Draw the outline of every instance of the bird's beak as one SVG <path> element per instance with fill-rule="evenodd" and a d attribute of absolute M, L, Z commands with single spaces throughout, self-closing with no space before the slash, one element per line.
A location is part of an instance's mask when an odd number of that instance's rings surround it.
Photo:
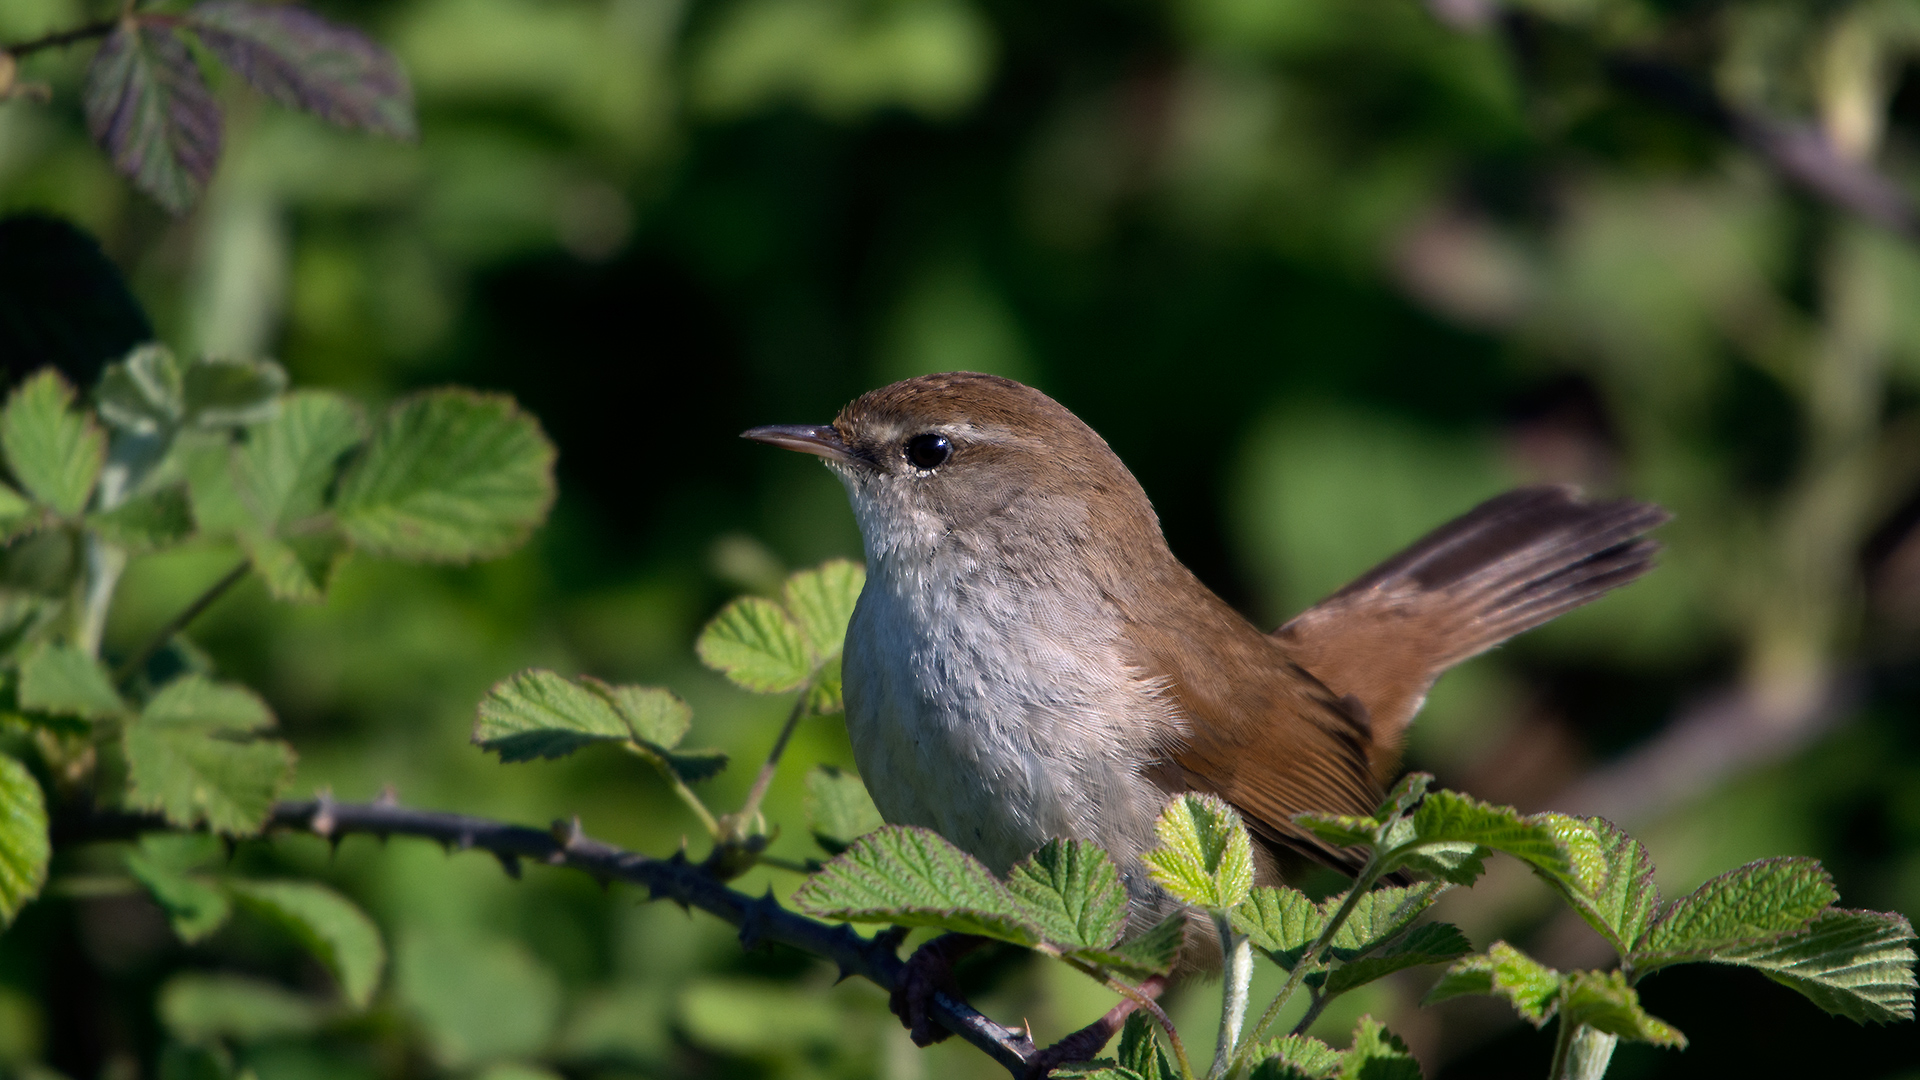
<path fill-rule="evenodd" d="M 743 438 L 822 457 L 830 461 L 851 462 L 855 460 L 854 454 L 834 427 L 828 426 L 796 425 L 771 425 L 754 428 L 742 433 Z"/>

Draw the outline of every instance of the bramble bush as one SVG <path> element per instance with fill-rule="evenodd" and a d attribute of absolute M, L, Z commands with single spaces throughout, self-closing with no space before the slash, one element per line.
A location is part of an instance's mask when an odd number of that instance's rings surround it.
<path fill-rule="evenodd" d="M 742 807 L 718 813 L 692 787 L 728 765 L 724 754 L 682 746 L 692 710 L 672 692 L 532 669 L 501 681 L 479 702 L 473 741 L 511 764 L 611 743 L 647 761 L 708 829 L 711 851 L 702 861 L 618 852 L 561 823 L 550 833 L 382 803 L 280 802 L 294 763 L 266 700 L 220 673 L 179 634 L 196 613 L 248 574 L 283 601 L 316 600 L 348 553 L 421 562 L 458 562 L 499 555 L 525 540 L 553 499 L 553 449 L 534 420 L 502 397 L 445 389 L 401 400 L 375 419 L 337 393 L 289 390 L 272 363 L 181 359 L 149 344 L 110 367 L 85 401 L 53 370 L 27 377 L 0 406 L 0 447 L 13 486 L 0 487 L 0 649 L 5 737 L 0 772 L 0 910 L 9 920 L 42 892 L 51 862 L 108 838 L 121 872 L 161 906 L 182 942 L 203 942 L 242 909 L 306 948 L 333 978 L 331 1001 L 216 971 L 175 975 L 159 992 L 164 1076 L 229 1076 L 236 1044 L 311 1033 L 369 1008 L 380 994 L 386 954 L 380 931 L 352 900 L 315 880 L 258 878 L 218 865 L 222 842 L 270 842 L 269 829 L 414 835 L 491 851 L 515 874 L 527 857 L 647 885 L 653 897 L 704 908 L 739 925 L 744 944 L 782 940 L 887 986 L 900 976 L 900 928 L 925 927 L 981 936 L 1053 957 L 1139 1003 L 1112 1059 L 1069 1068 L 1074 1076 L 1135 1080 L 1199 1076 L 1185 1039 L 1137 982 L 1171 971 L 1190 918 L 1215 922 L 1228 977 L 1211 1077 L 1418 1077 L 1419 1064 L 1376 1020 L 1363 1016 L 1344 1050 L 1306 1034 L 1332 1000 L 1404 968 L 1446 965 L 1427 1000 L 1493 994 L 1533 1025 L 1558 1024 L 1550 1077 L 1600 1077 L 1619 1039 L 1683 1049 L 1686 1036 L 1641 1008 L 1635 984 L 1673 964 L 1706 962 L 1750 967 L 1833 1013 L 1864 1023 L 1912 1018 L 1914 933 L 1902 915 L 1844 909 L 1818 861 L 1786 857 L 1749 863 L 1663 904 L 1646 849 L 1605 820 L 1518 813 L 1406 776 L 1372 817 L 1301 816 L 1300 825 L 1365 859 L 1351 886 L 1319 902 L 1288 886 L 1255 886 L 1250 836 L 1230 806 L 1201 794 L 1174 798 L 1160 819 L 1150 873 L 1191 911 L 1125 939 L 1127 900 L 1112 859 L 1089 842 L 1058 838 L 1000 877 L 928 830 L 882 824 L 857 777 L 823 767 L 809 775 L 811 830 L 828 859 L 803 865 L 765 856 L 774 830 L 759 808 L 796 723 L 842 711 L 839 650 L 865 574 L 843 560 L 789 576 L 776 596 L 745 596 L 724 607 L 695 643 L 701 659 L 753 693 L 793 695 L 789 716 Z M 1458 928 L 1421 917 L 1444 891 L 1473 885 L 1495 854 L 1520 860 L 1609 942 L 1619 959 L 1613 970 L 1558 972 L 1497 940 L 1478 952 Z M 235 544 L 246 558 L 129 656 L 102 657 L 101 633 L 129 558 L 216 540 Z M 960 1001 L 940 1000 L 939 1018 L 1019 1073 L 1035 1051 L 1024 1033 L 990 1023 Z M 724 885 L 761 861 L 809 875 L 787 908 Z M 1280 993 L 1246 1025 L 1251 964 L 1256 955 L 1287 972 Z M 1267 1037 L 1281 1011 L 1303 994 L 1307 1009 L 1288 1034 Z M 890 928 L 861 939 L 845 923 Z"/>

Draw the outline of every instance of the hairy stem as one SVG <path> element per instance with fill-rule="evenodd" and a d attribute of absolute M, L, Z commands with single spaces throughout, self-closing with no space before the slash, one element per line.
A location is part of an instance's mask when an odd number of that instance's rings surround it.
<path fill-rule="evenodd" d="M 1307 1011 L 1291 1031 L 1292 1035 L 1304 1035 L 1318 1019 L 1333 998 L 1315 990 L 1310 990 L 1310 1003 Z"/>
<path fill-rule="evenodd" d="M 1061 960 L 1126 998 L 1154 1019 L 1166 1035 L 1184 1080 L 1197 1080 L 1183 1041 L 1171 1019 L 1153 996 L 1130 984 L 1118 979 L 1099 967 L 1071 957 L 1061 956 Z"/>
<path fill-rule="evenodd" d="M 1563 1018 L 1557 1032 L 1551 1080 L 1603 1080 L 1618 1040 L 1616 1036 L 1602 1032 L 1583 1024 L 1570 1024 Z"/>
<path fill-rule="evenodd" d="M 1247 1009 L 1252 970 L 1251 946 L 1247 936 L 1235 933 L 1224 912 L 1214 912 L 1213 919 L 1223 953 L 1223 1003 L 1215 1057 L 1209 1072 L 1209 1080 L 1222 1080 L 1238 1046 Z"/>
<path fill-rule="evenodd" d="M 150 658 L 225 593 L 244 578 L 250 566 L 249 562 L 243 560 L 214 583 L 164 625 L 138 650 L 121 663 L 114 673 L 115 683 L 123 683 L 141 670 Z"/>

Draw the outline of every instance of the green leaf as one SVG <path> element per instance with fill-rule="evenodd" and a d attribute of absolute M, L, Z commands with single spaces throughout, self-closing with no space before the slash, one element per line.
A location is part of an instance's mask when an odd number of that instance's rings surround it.
<path fill-rule="evenodd" d="M 1581 887 L 1571 879 L 1551 877 L 1546 878 L 1588 924 L 1605 937 L 1623 959 L 1630 955 L 1640 943 L 1660 903 L 1652 859 L 1643 846 L 1612 823 L 1597 817 L 1585 821 L 1595 838 L 1602 866 L 1588 887 Z"/>
<path fill-rule="evenodd" d="M 104 462 L 106 437 L 90 416 L 72 410 L 74 392 L 56 372 L 48 368 L 28 378 L 10 395 L 0 413 L 0 443 L 14 477 L 35 500 L 70 518 L 84 510 Z"/>
<path fill-rule="evenodd" d="M 210 1045 L 224 1039 L 244 1044 L 313 1034 L 325 1024 L 332 1012 L 325 1005 L 267 981 L 240 976 L 187 972 L 172 977 L 161 989 L 157 999 L 157 1011 L 168 1032 L 183 1042 Z"/>
<path fill-rule="evenodd" d="M 40 516 L 31 502 L 7 485 L 0 483 L 0 544 L 31 530 L 39 524 Z M 834 693 L 838 693 L 837 680 Z"/>
<path fill-rule="evenodd" d="M 190 10 L 189 22 L 206 48 L 260 92 L 289 107 L 311 112 L 335 124 L 411 140 L 417 133 L 412 94 L 404 70 L 396 58 L 358 30 L 329 22 L 302 7 L 261 5 L 230 0 L 206 0 Z"/>
<path fill-rule="evenodd" d="M 284 397 L 272 419 L 248 429 L 246 442 L 234 450 L 232 464 L 236 485 L 253 522 L 270 531 L 311 518 L 325 511 L 327 495 L 338 476 L 345 456 L 366 438 L 366 423 L 359 407 L 338 394 L 308 390 Z M 268 385 L 254 385 L 247 391 L 270 403 L 279 392 Z M 230 397 L 239 397 L 240 388 L 228 388 Z M 190 369 L 189 388 L 194 373 L 203 369 Z M 254 382 L 236 376 L 234 381 Z"/>
<path fill-rule="evenodd" d="M 242 1080 L 235 1077 L 232 1066 L 232 1057 L 225 1047 L 209 1046 L 193 1046 L 170 1042 L 162 1048 L 157 1069 L 157 1080 Z"/>
<path fill-rule="evenodd" d="M 806 711 L 808 715 L 827 716 L 842 714 L 845 710 L 842 667 L 842 658 L 836 655 L 822 664 L 807 694 Z"/>
<path fill-rule="evenodd" d="M 26 766 L 13 757 L 0 754 L 0 925 L 10 924 L 26 903 L 38 895 L 45 883 L 50 855 L 49 825 L 44 796 L 38 783 Z"/>
<path fill-rule="evenodd" d="M 226 892 L 207 877 L 187 873 L 157 833 L 143 838 L 139 849 L 126 855 L 126 867 L 133 877 L 146 887 L 155 900 L 167 913 L 173 929 L 183 942 L 191 944 L 208 937 L 226 923 L 231 914 L 231 903 Z"/>
<path fill-rule="evenodd" d="M 858 838 L 880 827 L 884 823 L 860 777 L 829 765 L 819 765 L 806 776 L 807 795 L 805 809 L 810 828 L 817 842 L 831 855 L 841 854 Z"/>
<path fill-rule="evenodd" d="M 185 487 L 176 484 L 136 495 L 109 512 L 88 515 L 86 525 L 104 539 L 138 554 L 179 544 L 193 533 L 195 523 Z"/>
<path fill-rule="evenodd" d="M 443 389 L 418 396 L 394 405 L 380 424 L 372 442 L 343 478 L 335 509 L 342 527 L 357 548 L 376 555 L 425 561 L 464 562 L 501 555 L 519 546 L 545 517 L 554 495 L 553 466 L 555 451 L 535 420 L 506 397 Z"/>
<path fill-rule="evenodd" d="M 96 406 L 101 419 L 112 426 L 137 435 L 158 435 L 171 432 L 184 419 L 185 409 L 183 375 L 172 351 L 160 343 L 146 343 L 136 347 L 121 361 L 107 366 L 95 391 Z"/>
<path fill-rule="evenodd" d="M 1471 944 L 1455 926 L 1443 923 L 1431 923 L 1416 928 L 1378 953 L 1344 963 L 1331 971 L 1324 982 L 1324 995 L 1331 997 L 1407 968 L 1450 962 L 1470 952 Z"/>
<path fill-rule="evenodd" d="M 1643 974 L 1673 963 L 1704 959 L 1714 952 L 1746 944 L 1773 940 L 1784 934 L 1799 931 L 1839 899 L 1830 876 L 1816 859 L 1796 857 L 1758 860 L 1713 878 L 1688 895 L 1675 900 L 1646 933 L 1644 944 L 1631 955 L 1635 970 Z"/>
<path fill-rule="evenodd" d="M 1338 848 L 1355 847 L 1371 847 L 1375 842 L 1375 835 L 1381 823 L 1372 818 L 1341 815 L 1303 813 L 1295 815 L 1294 821 L 1318 838 Z"/>
<path fill-rule="evenodd" d="M 1796 990 L 1827 1012 L 1863 1023 L 1912 1020 L 1914 1013 L 1915 974 L 1914 930 L 1906 918 L 1898 914 L 1830 908 L 1812 920 L 1806 931 L 1770 942 L 1727 946 L 1715 951 L 1708 960 L 1757 968 L 1776 982 Z"/>
<path fill-rule="evenodd" d="M 238 539 L 250 562 L 267 587 L 270 595 L 281 601 L 310 603 L 322 600 L 334 572 L 349 550 L 344 538 L 331 531 L 292 536 L 283 540 L 248 531 L 239 534 Z"/>
<path fill-rule="evenodd" d="M 1558 1006 L 1562 978 L 1559 972 L 1539 963 L 1505 942 L 1495 942 L 1486 953 L 1467 957 L 1453 964 L 1424 999 L 1430 1004 L 1469 994 L 1489 994 L 1505 997 L 1521 1016 L 1536 1027 L 1541 1027 L 1553 1017 Z"/>
<path fill-rule="evenodd" d="M 1669 1048 L 1684 1049 L 1688 1040 L 1676 1029 L 1645 1012 L 1634 989 L 1628 985 L 1622 971 L 1579 971 L 1564 976 L 1560 1023 L 1583 1025 L 1627 1040 L 1646 1042 Z"/>
<path fill-rule="evenodd" d="M 216 682 L 198 674 L 189 674 L 164 685 L 141 711 L 139 723 L 205 732 L 249 733 L 271 728 L 276 721 L 264 700 L 251 690 L 238 684 Z"/>
<path fill-rule="evenodd" d="M 1343 960 L 1372 949 L 1401 932 L 1430 907 L 1447 886 L 1439 882 L 1427 882 L 1408 887 L 1383 887 L 1372 890 L 1358 897 L 1350 914 L 1330 942 L 1333 955 Z M 1343 899 L 1341 894 L 1324 901 L 1320 907 L 1319 925 L 1323 927 L 1332 919 Z"/>
<path fill-rule="evenodd" d="M 1128 900 L 1112 860 L 1102 849 L 1087 841 L 1054 839 L 1012 868 L 1007 880 L 1007 889 L 1019 903 L 1020 915 L 1038 928 L 1045 942 L 1066 949 L 1105 949 L 1117 942 L 1126 925 Z"/>
<path fill-rule="evenodd" d="M 1156 1026 L 1143 1012 L 1135 1011 L 1129 1015 L 1123 1027 L 1117 1051 L 1118 1065 L 1143 1080 L 1174 1080 L 1179 1074 L 1172 1066 L 1158 1040 Z"/>
<path fill-rule="evenodd" d="M 1250 839 L 1236 812 L 1215 796 L 1188 793 L 1172 800 L 1155 823 L 1159 845 L 1143 856 L 1153 880 L 1182 901 L 1212 910 L 1229 910 L 1249 896 L 1253 883 Z"/>
<path fill-rule="evenodd" d="M 1062 1080 L 1145 1080 L 1140 1075 L 1129 1069 L 1122 1067 L 1112 1060 L 1103 1058 L 1059 1066 L 1050 1072 L 1048 1076 Z"/>
<path fill-rule="evenodd" d="M 1184 941 L 1188 917 L 1183 909 L 1174 913 L 1138 936 L 1123 941 L 1109 949 L 1079 949 L 1071 951 L 1070 955 L 1089 963 L 1132 977 L 1142 979 L 1155 975 L 1164 975 L 1172 970 Z"/>
<path fill-rule="evenodd" d="M 472 740 L 483 748 L 499 752 L 502 762 L 509 763 L 564 756 L 594 742 L 634 739 L 634 733 L 611 699 L 593 689 L 544 669 L 529 669 L 496 684 L 480 704 Z"/>
<path fill-rule="evenodd" d="M 789 691 L 803 684 L 813 671 L 813 661 L 806 639 L 798 624 L 778 605 L 761 597 L 742 597 L 728 604 L 705 626 L 696 643 L 696 652 L 705 665 L 720 671 L 736 684 L 761 694 Z"/>
<path fill-rule="evenodd" d="M 1252 890 L 1249 898 L 1231 911 L 1229 917 L 1235 929 L 1248 936 L 1250 942 L 1280 966 L 1291 970 L 1307 947 L 1313 943 L 1325 929 L 1329 913 L 1299 891 L 1286 886 L 1269 887 L 1263 886 Z"/>
<path fill-rule="evenodd" d="M 398 944 L 395 977 L 395 996 L 419 1022 L 435 1060 L 451 1070 L 496 1060 L 538 1058 L 549 1046 L 561 1011 L 562 989 L 559 980 L 519 940 L 415 931 L 402 936 Z"/>
<path fill-rule="evenodd" d="M 1485 859 L 1490 850 L 1475 844 L 1457 842 L 1424 844 L 1405 848 L 1394 860 L 1395 865 L 1402 870 L 1421 874 L 1458 886 L 1472 886 L 1485 871 Z"/>
<path fill-rule="evenodd" d="M 676 748 L 691 726 L 692 711 L 690 706 L 680 697 L 665 689 L 633 685 L 614 685 L 584 676 L 580 681 L 613 705 L 632 737 L 662 751 Z"/>
<path fill-rule="evenodd" d="M 99 662 L 82 650 L 70 645 L 41 642 L 33 647 L 20 662 L 19 703 L 23 709 L 95 720 L 117 715 L 124 711 L 125 705 L 113 687 L 110 675 Z"/>
<path fill-rule="evenodd" d="M 356 905 L 328 887 L 309 881 L 268 881 L 233 879 L 226 884 L 235 901 L 243 908 L 283 928 L 330 971 L 345 998 L 356 1010 L 369 1005 L 387 959 L 378 928 Z"/>
<path fill-rule="evenodd" d="M 1523 816 L 1513 808 L 1489 804 L 1455 792 L 1442 790 L 1430 792 L 1413 813 L 1412 820 L 1417 845 L 1444 844 L 1473 845 L 1510 854 L 1545 874 L 1577 880 L 1582 867 L 1576 863 L 1570 844 L 1586 826 L 1562 815 Z M 1590 872 L 1598 866 L 1591 859 L 1583 867 Z M 1389 859 L 1389 869 L 1399 865 L 1398 860 Z"/>
<path fill-rule="evenodd" d="M 290 747 L 277 740 L 239 741 L 228 734 L 197 726 L 141 722 L 129 723 L 123 735 L 129 786 L 125 801 L 130 808 L 162 813 L 170 823 L 185 828 L 204 822 L 214 831 L 232 835 L 253 835 L 262 828 L 280 791 L 291 781 L 294 755 Z"/>
<path fill-rule="evenodd" d="M 887 825 L 861 838 L 810 877 L 793 895 L 795 905 L 814 917 L 852 922 L 934 927 L 993 938 L 1029 947 L 1041 942 L 1043 934 L 1025 918 L 1014 896 L 977 860 L 934 833 L 924 828 Z"/>
<path fill-rule="evenodd" d="M 1368 1015 L 1363 1015 L 1356 1024 L 1351 1045 L 1342 1056 L 1341 1067 L 1336 1075 L 1344 1080 L 1423 1080 L 1420 1066 L 1403 1041 L 1386 1030 L 1385 1026 Z"/>
<path fill-rule="evenodd" d="M 220 109 L 206 83 L 185 39 L 167 23 L 130 17 L 120 19 L 101 44 L 87 72 L 83 101 L 90 133 L 111 158 L 116 169 L 176 216 L 185 213 L 197 200 L 213 172 L 221 152 L 222 124 Z"/>
<path fill-rule="evenodd" d="M 1337 1075 L 1345 1055 L 1318 1039 L 1303 1035 L 1289 1035 L 1264 1042 L 1255 1052 L 1251 1080 L 1326 1080 Z"/>
<path fill-rule="evenodd" d="M 784 605 L 800 629 L 817 661 L 839 656 L 853 609 L 865 582 L 865 570 L 861 564 L 842 559 L 828 561 L 816 569 L 795 573 L 788 578 L 782 591 Z"/>
<path fill-rule="evenodd" d="M 274 361 L 200 357 L 186 365 L 182 380 L 183 415 L 187 422 L 201 428 L 216 429 L 256 425 L 275 417 L 288 381 L 285 370 Z"/>

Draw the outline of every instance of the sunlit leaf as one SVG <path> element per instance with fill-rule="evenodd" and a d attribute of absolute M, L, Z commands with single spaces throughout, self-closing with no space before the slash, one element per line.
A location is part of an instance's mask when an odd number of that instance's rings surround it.
<path fill-rule="evenodd" d="M 238 740 L 225 733 L 198 726 L 137 721 L 128 725 L 123 736 L 129 786 L 125 801 L 131 808 L 159 812 L 178 827 L 192 827 L 204 821 L 215 832 L 249 836 L 259 831 L 271 811 L 274 799 L 292 778 L 293 751 L 281 740 Z"/>
<path fill-rule="evenodd" d="M 851 615 L 865 581 L 865 571 L 863 565 L 842 559 L 829 561 L 816 569 L 798 572 L 788 578 L 782 590 L 782 602 L 800 628 L 815 657 L 823 659 L 836 656 L 840 653 Z"/>
<path fill-rule="evenodd" d="M 245 444 L 234 449 L 232 465 L 238 490 L 253 523 L 272 532 L 322 513 L 345 456 L 366 438 L 366 423 L 358 406 L 339 395 L 321 391 L 301 391 L 278 399 L 278 408 L 272 418 L 249 428 Z M 265 397 L 268 388 L 261 386 L 256 391 Z M 207 368 L 203 366 L 190 369 L 189 375 Z"/>
<path fill-rule="evenodd" d="M 1253 1051 L 1252 1080 L 1326 1080 L 1337 1075 L 1345 1054 L 1314 1037 L 1303 1035 L 1287 1035 L 1262 1044 Z"/>
<path fill-rule="evenodd" d="M 1379 822 L 1371 818 L 1345 815 L 1303 813 L 1294 816 L 1295 822 L 1323 841 L 1338 848 L 1369 846 L 1373 844 Z"/>
<path fill-rule="evenodd" d="M 1425 882 L 1409 887 L 1384 887 L 1371 890 L 1356 899 L 1352 910 L 1331 941 L 1333 955 L 1344 960 L 1357 953 L 1371 950 L 1384 941 L 1400 933 L 1430 907 L 1447 886 L 1439 882 Z M 1343 899 L 1343 894 L 1329 898 L 1320 905 L 1320 922 L 1323 926 L 1332 919 Z"/>
<path fill-rule="evenodd" d="M 110 425 L 133 434 L 155 435 L 172 430 L 184 419 L 186 406 L 181 368 L 173 353 L 164 345 L 150 342 L 136 347 L 121 361 L 108 366 L 95 390 L 96 407 L 101 419 Z"/>
<path fill-rule="evenodd" d="M 1654 881 L 1654 865 L 1645 847 L 1610 822 L 1596 817 L 1585 822 L 1594 835 L 1603 869 L 1586 888 L 1568 878 L 1546 878 L 1588 924 L 1609 941 L 1623 958 L 1637 948 L 1659 906 L 1660 896 Z"/>
<path fill-rule="evenodd" d="M 231 879 L 226 884 L 236 902 L 243 908 L 280 926 L 326 967 L 333 976 L 346 1001 L 356 1008 L 365 1008 L 378 986 L 387 956 L 378 928 L 354 903 L 327 887 L 310 881 L 270 881 Z"/>
<path fill-rule="evenodd" d="M 18 696 L 21 707 L 29 710 L 90 719 L 99 719 L 120 714 L 126 707 L 114 688 L 110 675 L 100 662 L 78 647 L 41 641 L 21 659 Z"/>
<path fill-rule="evenodd" d="M 290 602 L 316 602 L 323 599 L 329 583 L 348 551 L 344 537 L 329 530 L 306 535 L 296 535 L 281 539 L 250 532 L 240 532 L 238 539 L 251 564 L 275 599 Z"/>
<path fill-rule="evenodd" d="M 815 840 L 831 855 L 841 854 L 855 840 L 881 826 L 883 821 L 868 792 L 858 776 L 827 765 L 815 766 L 806 778 L 807 796 L 804 809 Z"/>
<path fill-rule="evenodd" d="M 259 731 L 273 726 L 275 721 L 272 711 L 257 693 L 239 684 L 217 682 L 199 674 L 189 674 L 164 685 L 141 711 L 139 723 L 203 731 L 242 733 Z"/>
<path fill-rule="evenodd" d="M 1248 899 L 1233 909 L 1229 917 L 1235 929 L 1247 935 L 1251 943 L 1281 966 L 1290 970 L 1304 951 L 1325 930 L 1328 913 L 1299 891 L 1286 886 L 1262 886 L 1252 889 Z"/>
<path fill-rule="evenodd" d="M 1626 1040 L 1646 1042 L 1669 1048 L 1684 1049 L 1688 1040 L 1676 1029 L 1647 1013 L 1641 1006 L 1637 994 L 1619 970 L 1606 972 L 1580 971 L 1565 975 L 1560 1022 L 1564 1024 L 1581 1024 Z"/>
<path fill-rule="evenodd" d="M 0 413 L 0 448 L 4 448 L 8 467 L 28 495 L 62 515 L 76 516 L 85 508 L 104 461 L 106 437 L 90 417 L 73 409 L 74 392 L 57 373 L 48 368 L 28 378 L 12 392 Z"/>
<path fill-rule="evenodd" d="M 733 600 L 710 621 L 696 640 L 696 651 L 702 661 L 744 688 L 765 694 L 798 688 L 812 672 L 812 657 L 802 631 L 782 607 L 764 598 L 748 596 Z"/>
<path fill-rule="evenodd" d="M 499 754 L 504 763 L 565 756 L 583 746 L 602 741 L 626 741 L 634 734 L 612 702 L 592 689 L 547 670 L 531 668 L 496 684 L 480 704 L 472 741 Z"/>
<path fill-rule="evenodd" d="M 1247 898 L 1253 885 L 1250 839 L 1237 813 L 1217 797 L 1190 793 L 1172 800 L 1156 821 L 1157 846 L 1143 857 L 1154 881 L 1183 901 L 1212 910 L 1228 910 Z"/>
<path fill-rule="evenodd" d="M 665 689 L 645 686 L 608 684 L 594 679 L 582 679 L 583 684 L 600 695 L 613 705 L 633 737 L 662 750 L 670 750 L 678 746 L 691 726 L 692 708 L 680 697 Z"/>
<path fill-rule="evenodd" d="M 300 7 L 263 5 L 230 0 L 209 0 L 190 9 L 187 20 L 210 51 L 262 93 L 284 105 L 310 112 L 334 123 L 404 139 L 413 139 L 417 132 L 411 87 L 400 64 L 391 54 L 356 29 L 331 23 Z"/>
<path fill-rule="evenodd" d="M 1913 1019 L 1915 987 L 1914 931 L 1906 918 L 1898 914 L 1830 908 L 1812 920 L 1806 931 L 1765 943 L 1727 946 L 1714 951 L 1707 959 L 1756 968 L 1773 980 L 1800 992 L 1825 1011 L 1861 1022 L 1883 1023 Z"/>
<path fill-rule="evenodd" d="M 25 904 L 38 895 L 45 882 L 50 854 L 49 825 L 44 795 L 38 783 L 26 766 L 13 757 L 0 754 L 0 925 L 10 924 Z"/>
<path fill-rule="evenodd" d="M 934 927 L 1032 946 L 1042 941 L 1042 933 L 1024 917 L 1018 901 L 981 863 L 936 834 L 922 828 L 888 825 L 862 837 L 816 872 L 793 895 L 795 905 L 814 917 L 852 922 Z"/>
<path fill-rule="evenodd" d="M 1526 817 L 1511 808 L 1489 804 L 1455 792 L 1442 790 L 1429 792 L 1413 813 L 1412 821 L 1419 844 L 1447 843 L 1478 846 L 1515 856 L 1545 874 L 1577 877 L 1584 868 L 1590 873 L 1597 863 L 1576 865 L 1567 839 L 1585 826 L 1561 815 Z"/>
<path fill-rule="evenodd" d="M 554 494 L 554 448 L 535 420 L 506 397 L 442 389 L 419 395 L 396 404 L 381 421 L 370 444 L 343 478 L 335 507 L 341 526 L 358 549 L 377 555 L 422 561 L 463 562 L 502 555 L 520 545 L 546 515 Z"/>
<path fill-rule="evenodd" d="M 1123 1027 L 1117 1049 L 1117 1064 L 1144 1080 L 1174 1080 L 1178 1075 L 1158 1041 L 1156 1025 L 1142 1012 L 1136 1011 L 1129 1015 Z"/>
<path fill-rule="evenodd" d="M 186 972 L 173 977 L 161 988 L 157 1000 L 157 1013 L 170 1034 L 184 1042 L 206 1044 L 225 1039 L 244 1044 L 315 1033 L 333 1013 L 327 1006 L 268 981 L 235 975 Z"/>
<path fill-rule="evenodd" d="M 209 180 L 222 150 L 222 116 L 184 39 L 170 25 L 125 16 L 101 44 L 88 70 L 84 95 L 88 125 L 94 139 L 108 154 L 117 169 L 172 213 L 181 214 L 193 206 Z"/>
<path fill-rule="evenodd" d="M 1496 995 L 1505 998 L 1525 1020 L 1539 1028 L 1553 1017 L 1558 1006 L 1562 975 L 1555 970 L 1539 963 L 1505 942 L 1495 942 L 1486 953 L 1467 957 L 1453 964 L 1427 995 L 1425 1002 L 1429 1004 L 1468 994 Z"/>
<path fill-rule="evenodd" d="M 1794 857 L 1759 860 L 1715 877 L 1691 893 L 1674 901 L 1646 933 L 1644 943 L 1633 955 L 1634 969 L 1643 974 L 1669 964 L 1701 959 L 1718 950 L 1777 939 L 1780 935 L 1800 930 L 1839 899 L 1831 878 L 1816 859 Z"/>
<path fill-rule="evenodd" d="M 1336 1075 L 1344 1080 L 1422 1080 L 1422 1073 L 1418 1062 L 1401 1039 L 1386 1030 L 1385 1026 L 1368 1015 L 1363 1015 L 1356 1024 L 1350 1047 L 1343 1053 L 1340 1070 Z"/>
<path fill-rule="evenodd" d="M 1187 913 L 1183 910 L 1175 912 L 1144 932 L 1106 949 L 1072 949 L 1070 955 L 1129 977 L 1143 979 L 1153 975 L 1163 975 L 1171 971 L 1183 946 L 1188 919 Z"/>
<path fill-rule="evenodd" d="M 1097 846 L 1084 840 L 1052 840 L 1012 868 L 1007 879 L 1007 889 L 1019 903 L 1020 914 L 1037 928 L 1048 943 L 1066 948 L 1105 949 L 1117 942 L 1126 924 L 1128 899 L 1111 858 Z"/>

